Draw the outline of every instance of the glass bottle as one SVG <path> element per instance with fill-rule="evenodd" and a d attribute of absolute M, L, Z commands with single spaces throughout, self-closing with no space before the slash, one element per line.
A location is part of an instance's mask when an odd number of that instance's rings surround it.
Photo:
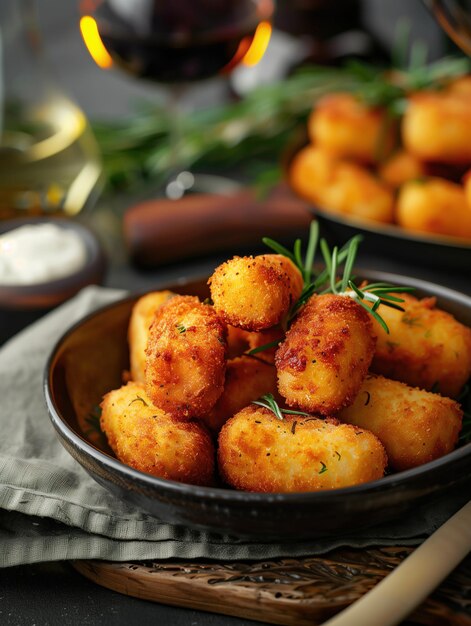
<path fill-rule="evenodd" d="M 36 16 L 34 0 L 1 0 L 0 5 L 0 219 L 22 216 L 59 214 L 76 215 L 93 199 L 100 187 L 101 177 L 101 164 L 98 149 L 85 116 L 82 111 L 61 92 L 48 73 L 43 56 Z"/>

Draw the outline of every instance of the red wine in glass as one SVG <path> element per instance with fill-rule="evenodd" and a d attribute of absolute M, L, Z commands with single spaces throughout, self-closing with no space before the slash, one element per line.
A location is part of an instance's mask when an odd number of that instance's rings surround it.
<path fill-rule="evenodd" d="M 96 22 L 101 40 L 117 67 L 138 77 L 165 83 L 186 83 L 229 72 L 240 63 L 250 46 L 259 23 L 272 19 L 273 0 L 99 0 L 95 2 L 81 2 L 82 13 L 93 17 Z"/>

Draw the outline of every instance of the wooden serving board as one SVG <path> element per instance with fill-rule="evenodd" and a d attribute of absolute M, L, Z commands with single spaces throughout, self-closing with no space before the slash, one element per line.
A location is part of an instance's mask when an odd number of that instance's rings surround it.
<path fill-rule="evenodd" d="M 165 604 L 241 617 L 268 623 L 292 626 L 312 626 L 321 623 L 354 602 L 379 582 L 414 550 L 407 547 L 386 547 L 370 549 L 339 549 L 322 556 L 297 559 L 281 558 L 263 562 L 256 562 L 158 561 L 115 563 L 93 560 L 73 562 L 74 568 L 89 579 L 103 586 L 124 594 Z M 410 617 L 411 622 L 432 626 L 471 626 L 471 557 L 469 556 Z"/>

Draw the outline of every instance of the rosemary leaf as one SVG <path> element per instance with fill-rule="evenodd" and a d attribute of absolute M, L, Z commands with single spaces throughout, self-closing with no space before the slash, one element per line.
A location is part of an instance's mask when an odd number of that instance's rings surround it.
<path fill-rule="evenodd" d="M 252 349 L 246 352 L 247 355 L 251 356 L 263 351 L 273 348 L 278 346 L 281 341 L 281 339 L 279 340 L 275 340 L 262 345 Z"/>
<path fill-rule="evenodd" d="M 279 254 L 285 256 L 291 260 L 296 264 L 296 260 L 294 254 L 290 252 L 287 248 L 270 238 L 264 237 L 261 241 L 267 246 Z"/>
<path fill-rule="evenodd" d="M 310 414 L 301 411 L 297 411 L 288 409 L 281 409 L 275 399 L 273 395 L 270 393 L 263 396 L 257 400 L 252 401 L 252 403 L 272 411 L 277 418 L 282 421 L 284 421 L 283 414 L 298 415 L 306 416 L 307 417 L 311 417 Z"/>
<path fill-rule="evenodd" d="M 312 278 L 312 270 L 317 247 L 318 240 L 319 236 L 319 226 L 317 221 L 312 221 L 310 225 L 310 231 L 309 238 L 304 264 L 304 275 L 303 275 L 305 283 L 310 283 Z"/>

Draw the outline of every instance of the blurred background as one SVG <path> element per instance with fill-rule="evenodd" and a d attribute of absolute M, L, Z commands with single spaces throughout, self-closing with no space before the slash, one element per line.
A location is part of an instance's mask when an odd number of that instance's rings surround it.
<path fill-rule="evenodd" d="M 285 68 L 289 70 L 289 60 L 300 62 L 303 58 L 302 52 L 296 60 L 300 45 L 306 51 L 305 60 L 320 62 L 329 60 L 329 55 L 321 50 L 328 47 L 328 42 L 334 40 L 331 60 L 347 57 L 349 53 L 361 52 L 365 57 L 382 61 L 391 51 L 398 22 L 406 20 L 410 26 L 410 39 L 426 42 L 431 60 L 439 58 L 454 47 L 420 0 L 340 0 L 334 3 L 327 0 L 278 0 L 275 19 L 276 35 L 267 54 L 269 62 L 272 57 Z M 84 47 L 78 26 L 80 17 L 78 2 L 61 2 L 57 0 L 42 0 L 36 4 L 47 57 L 60 84 L 91 118 L 118 117 L 129 113 L 137 101 L 144 99 L 154 102 L 159 91 L 156 85 L 147 84 L 115 71 L 104 72 L 97 67 Z M 223 85 L 206 84 L 198 89 L 198 103 L 223 97 L 227 94 Z"/>

